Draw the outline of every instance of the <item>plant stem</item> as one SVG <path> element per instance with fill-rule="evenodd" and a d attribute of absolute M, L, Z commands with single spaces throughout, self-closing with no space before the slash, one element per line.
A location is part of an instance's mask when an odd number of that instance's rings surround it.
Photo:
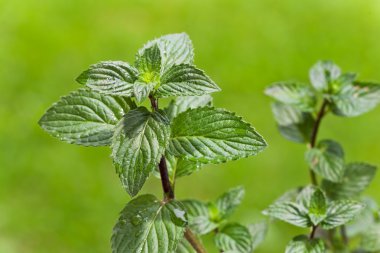
<path fill-rule="evenodd" d="M 312 239 L 314 239 L 315 235 L 315 233 L 317 229 L 318 226 L 314 226 L 313 225 L 312 230 L 309 237 L 310 241 Z"/>
<path fill-rule="evenodd" d="M 340 227 L 340 231 L 341 235 L 344 245 L 348 245 L 348 238 L 346 229 L 345 225 L 343 225 Z"/>
<path fill-rule="evenodd" d="M 197 238 L 189 228 L 186 228 L 185 233 L 185 237 L 187 240 L 195 250 L 198 253 L 206 253 L 205 249 L 204 248 Z"/>
<path fill-rule="evenodd" d="M 165 156 L 163 155 L 161 158 L 159 165 L 160 176 L 163 190 L 164 194 L 165 201 L 169 201 L 175 199 L 175 194 L 172 186 L 170 182 L 169 177 Z M 185 237 L 186 239 L 191 245 L 197 253 L 207 253 L 203 246 L 189 228 L 186 228 L 185 233 Z M 153 97 L 154 96 L 149 96 L 149 97 L 153 111 L 157 111 L 158 109 L 158 100 Z"/>
<path fill-rule="evenodd" d="M 318 113 L 313 127 L 309 145 L 310 145 L 310 148 L 314 148 L 316 144 L 318 132 L 321 122 L 322 119 L 325 114 L 326 109 L 328 105 L 328 101 L 325 99 L 324 99 L 321 107 Z M 309 169 L 311 181 L 313 185 L 318 185 L 318 182 L 315 174 L 313 170 L 311 169 Z"/>

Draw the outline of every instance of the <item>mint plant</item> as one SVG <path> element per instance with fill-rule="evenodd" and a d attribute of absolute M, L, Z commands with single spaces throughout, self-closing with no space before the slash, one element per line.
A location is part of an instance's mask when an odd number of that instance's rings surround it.
<path fill-rule="evenodd" d="M 39 121 L 42 128 L 54 137 L 69 143 L 86 146 L 110 146 L 114 166 L 124 189 L 133 198 L 123 209 L 113 230 L 111 242 L 113 253 L 132 252 L 162 253 L 167 252 L 206 252 L 199 237 L 210 232 L 215 233 L 215 244 L 223 252 L 251 252 L 263 238 L 266 227 L 262 222 L 248 227 L 226 221 L 241 200 L 244 193 L 242 188 L 232 189 L 213 202 L 208 203 L 192 200 L 179 201 L 175 199 L 175 187 L 177 178 L 190 175 L 209 163 L 217 164 L 245 157 L 256 155 L 266 147 L 266 142 L 252 126 L 233 113 L 223 109 L 213 107 L 210 94 L 221 90 L 205 73 L 194 65 L 194 56 L 192 44 L 188 36 L 184 33 L 167 35 L 148 42 L 137 52 L 134 65 L 121 61 L 105 61 L 92 65 L 76 79 L 83 87 L 63 97 L 49 108 Z M 137 196 L 150 174 L 156 175 L 162 181 L 163 195 L 162 199 L 150 194 Z M 161 109 L 158 102 L 166 98 L 172 98 L 168 106 Z"/>
<path fill-rule="evenodd" d="M 329 114 L 341 117 L 355 117 L 367 112 L 380 103 L 380 85 L 375 83 L 356 81 L 356 73 L 342 73 L 340 68 L 331 61 L 319 61 L 310 70 L 310 81 L 311 85 L 293 81 L 275 83 L 266 88 L 265 93 L 277 101 L 272 104 L 272 110 L 280 132 L 288 140 L 299 143 L 307 144 L 305 159 L 310 171 L 310 184 L 287 192 L 265 210 L 264 214 L 302 228 L 310 228 L 310 235 L 299 235 L 293 238 L 286 247 L 286 253 L 353 252 L 380 252 L 380 225 L 379 208 L 373 199 L 362 197 L 361 193 L 368 187 L 376 173 L 376 167 L 367 163 L 359 162 L 346 163 L 343 147 L 336 141 L 328 139 L 319 141 L 317 137 L 320 125 L 324 117 Z"/>

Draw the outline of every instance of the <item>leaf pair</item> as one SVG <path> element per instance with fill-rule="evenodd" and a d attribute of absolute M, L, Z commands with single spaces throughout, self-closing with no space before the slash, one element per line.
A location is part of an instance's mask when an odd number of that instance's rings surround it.
<path fill-rule="evenodd" d="M 247 227 L 237 223 L 226 222 L 226 220 L 235 210 L 240 204 L 244 196 L 244 189 L 241 187 L 235 187 L 225 193 L 212 202 L 206 203 L 196 200 L 186 200 L 182 201 L 188 214 L 189 227 L 196 233 L 202 235 L 215 231 L 216 233 L 214 240 L 216 247 L 224 252 L 231 252 L 250 253 L 263 241 L 267 230 L 267 222 L 261 222 L 252 224 Z"/>
<path fill-rule="evenodd" d="M 296 202 L 288 201 L 283 201 L 275 203 L 268 207 L 263 213 L 271 217 L 279 219 L 299 227 L 303 227 L 320 226 L 325 229 L 331 229 L 337 227 L 346 223 L 353 219 L 364 207 L 360 202 L 348 200 L 342 200 L 329 202 L 328 203 L 324 193 L 320 189 L 312 187 L 305 187 L 297 197 Z"/>
<path fill-rule="evenodd" d="M 185 33 L 177 34 L 167 35 L 147 43 L 143 48 L 138 51 L 134 66 L 122 61 L 108 61 L 102 62 L 92 65 L 77 78 L 78 82 L 100 93 L 120 96 L 135 97 L 137 103 L 141 103 L 151 94 L 155 97 L 185 96 L 202 95 L 221 90 L 202 70 L 196 68 L 193 64 L 193 49 L 192 44 L 189 38 Z"/>

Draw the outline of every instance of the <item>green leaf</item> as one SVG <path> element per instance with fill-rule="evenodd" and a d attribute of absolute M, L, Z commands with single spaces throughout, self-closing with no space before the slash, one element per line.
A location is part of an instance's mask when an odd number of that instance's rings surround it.
<path fill-rule="evenodd" d="M 117 97 L 109 95 L 104 95 L 85 89 L 79 89 L 62 98 L 48 109 L 39 121 L 39 125 L 52 136 L 69 143 L 87 146 L 103 146 L 110 145 L 115 128 L 115 126 L 125 113 L 136 106 L 129 98 Z"/>
<path fill-rule="evenodd" d="M 151 83 L 147 84 L 142 82 L 136 82 L 134 85 L 134 95 L 138 104 L 141 104 L 150 94 L 150 93 L 154 88 L 154 87 Z"/>
<path fill-rule="evenodd" d="M 296 197 L 296 203 L 300 205 L 300 206 L 304 212 L 309 212 L 310 204 L 312 200 L 313 195 L 318 188 L 316 186 L 312 185 L 307 185 L 309 186 L 306 186 L 301 189 Z"/>
<path fill-rule="evenodd" d="M 341 74 L 341 72 L 340 68 L 331 61 L 318 61 L 310 70 L 310 80 L 315 89 L 321 91 L 326 91 L 331 83 L 339 78 Z"/>
<path fill-rule="evenodd" d="M 368 230 L 369 227 L 376 222 L 377 213 L 376 215 L 376 213 L 379 209 L 378 205 L 374 199 L 367 197 L 361 198 L 361 202 L 365 204 L 365 207 L 361 213 L 354 218 L 350 223 L 346 225 L 346 230 L 348 238 L 349 237 L 353 237 L 358 235 Z"/>
<path fill-rule="evenodd" d="M 279 82 L 273 84 L 266 88 L 265 94 L 275 99 L 280 102 L 285 104 L 292 105 L 300 109 L 300 110 L 313 111 L 316 104 L 316 97 L 311 87 L 301 83 L 295 82 Z"/>
<path fill-rule="evenodd" d="M 328 197 L 335 200 L 340 199 L 347 199 L 352 198 L 357 196 L 361 193 L 366 189 L 373 179 L 376 173 L 376 167 L 372 165 L 364 163 L 360 163 L 351 163 L 345 166 L 343 179 L 341 183 L 336 183 L 326 180 L 322 180 L 322 188 L 325 189 L 326 193 Z"/>
<path fill-rule="evenodd" d="M 306 143 L 310 141 L 312 131 L 314 124 L 314 119 L 311 113 L 307 112 L 303 112 L 295 107 L 276 102 L 272 104 L 272 110 L 280 132 L 285 138 L 291 141 L 301 143 Z"/>
<path fill-rule="evenodd" d="M 174 200 L 167 202 L 159 201 L 154 195 L 141 195 L 128 203 L 121 213 L 120 217 L 114 228 L 111 241 L 113 253 L 123 253 L 127 252 L 142 253 L 154 253 L 171 252 L 175 250 L 179 241 L 183 238 L 184 230 L 187 222 L 185 213 L 182 205 L 178 202 Z"/>
<path fill-rule="evenodd" d="M 266 236 L 268 229 L 268 224 L 266 221 L 263 221 L 248 225 L 248 229 L 251 235 L 252 239 L 252 250 L 254 251 L 264 240 Z"/>
<path fill-rule="evenodd" d="M 321 140 L 316 147 L 308 150 L 305 155 L 305 158 L 310 168 L 324 178 L 329 180 L 333 182 L 339 182 L 342 180 L 344 173 L 344 152 L 340 144 L 334 141 L 330 140 Z"/>
<path fill-rule="evenodd" d="M 361 244 L 361 248 L 362 248 L 367 251 L 372 252 L 376 252 L 380 251 L 380 224 L 375 224 L 370 227 L 367 230 L 362 236 Z"/>
<path fill-rule="evenodd" d="M 194 53 L 192 43 L 189 37 L 186 33 L 178 33 L 176 34 L 169 34 L 158 38 L 154 40 L 147 43 L 140 51 L 155 44 L 159 46 L 161 52 L 161 56 L 162 60 L 161 59 L 162 73 L 169 68 L 174 65 L 185 64 L 193 64 Z"/>
<path fill-rule="evenodd" d="M 218 91 L 220 91 L 220 88 L 201 70 L 191 65 L 185 64 L 181 64 L 179 65 L 174 65 L 163 74 L 161 78 L 161 85 L 157 90 L 155 96 L 158 97 L 183 96 L 197 96 L 207 94 Z"/>
<path fill-rule="evenodd" d="M 214 239 L 217 248 L 224 252 L 231 252 L 248 253 L 252 253 L 252 239 L 251 235 L 249 231 L 246 227 L 236 223 L 229 223 L 222 228 L 216 235 Z"/>
<path fill-rule="evenodd" d="M 312 224 L 308 216 L 308 215 L 307 211 L 306 213 L 303 207 L 296 203 L 290 202 L 281 202 L 279 203 L 275 203 L 271 205 L 265 210 L 264 209 L 263 214 L 271 217 L 276 218 L 281 220 L 299 227 L 310 227 Z"/>
<path fill-rule="evenodd" d="M 82 73 L 76 80 L 79 83 L 87 86 L 93 90 L 97 91 L 103 94 L 108 94 L 122 96 L 131 96 L 133 93 L 133 84 L 137 79 L 139 74 L 137 69 L 125 62 L 119 61 L 104 61 L 90 66 L 90 68 Z"/>
<path fill-rule="evenodd" d="M 210 216 L 210 211 L 208 205 L 200 201 L 196 200 L 185 200 L 180 202 L 184 205 L 188 218 L 188 223 L 191 230 L 195 233 L 201 235 L 206 234 L 218 227 L 218 224 L 213 221 L 212 220 Z"/>
<path fill-rule="evenodd" d="M 352 85 L 347 85 L 342 88 L 337 94 L 330 97 L 332 111 L 335 115 L 347 117 L 353 117 L 358 116 L 371 110 L 377 106 L 380 102 L 380 86 L 379 84 L 360 82 L 356 82 Z"/>
<path fill-rule="evenodd" d="M 262 137 L 247 123 L 233 113 L 221 109 L 217 109 L 209 107 L 190 109 L 180 114 L 173 120 L 171 130 L 171 138 L 169 146 L 170 153 L 176 156 L 204 163 L 219 163 L 244 157 L 255 155 L 261 151 L 266 147 L 266 143 Z"/>
<path fill-rule="evenodd" d="M 240 205 L 244 197 L 245 193 L 244 187 L 240 186 L 231 189 L 219 197 L 217 199 L 215 203 L 215 204 L 219 211 L 220 215 L 220 219 L 224 219 L 231 215 L 236 208 Z"/>
<path fill-rule="evenodd" d="M 212 97 L 209 95 L 205 95 L 201 96 L 191 96 L 177 97 L 174 101 L 173 99 L 165 110 L 167 114 L 170 119 L 173 119 L 181 113 L 189 109 L 193 109 L 195 108 L 207 106 L 211 106 L 212 102 Z"/>
<path fill-rule="evenodd" d="M 309 217 L 311 221 L 314 225 L 318 225 L 326 216 L 327 207 L 327 203 L 326 198 L 324 194 L 320 189 L 316 189 L 311 197 L 309 209 L 308 211 Z"/>
<path fill-rule="evenodd" d="M 327 229 L 327 230 L 343 225 L 352 220 L 363 210 L 364 206 L 362 203 L 356 201 L 346 200 L 342 200 L 340 201 L 336 201 L 330 202 L 327 209 L 327 213 L 326 218 L 322 221 L 321 225 L 323 229 Z"/>
<path fill-rule="evenodd" d="M 158 39 L 160 48 L 162 53 L 162 65 L 164 71 L 174 65 L 185 64 L 193 64 L 194 53 L 192 43 L 189 37 L 186 33 L 179 33 L 177 34 L 171 34 L 163 36 Z"/>
<path fill-rule="evenodd" d="M 291 241 L 289 242 L 286 248 L 285 253 L 325 253 L 326 251 L 324 243 L 321 239 L 311 239 L 311 240 L 305 235 L 301 235 L 296 237 Z"/>
<path fill-rule="evenodd" d="M 147 83 L 151 83 L 155 82 L 160 75 L 161 69 L 161 54 L 160 49 L 157 44 L 153 44 L 148 47 L 146 47 L 139 51 L 137 55 L 136 56 L 136 60 L 135 64 L 138 69 L 139 69 L 140 73 L 139 79 L 144 82 Z"/>
<path fill-rule="evenodd" d="M 149 112 L 144 106 L 139 108 L 129 111 L 120 122 L 116 131 L 112 146 L 112 156 L 118 174 L 127 192 L 132 196 L 136 195 L 143 185 L 149 175 L 159 163 L 161 157 L 164 153 L 169 140 L 170 131 L 169 121 L 163 111 Z"/>

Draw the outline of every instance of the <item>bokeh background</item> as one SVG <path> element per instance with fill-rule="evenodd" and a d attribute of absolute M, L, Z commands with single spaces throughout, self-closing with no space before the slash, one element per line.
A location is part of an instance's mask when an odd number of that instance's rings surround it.
<path fill-rule="evenodd" d="M 79 87 L 74 81 L 75 77 L 90 64 L 103 60 L 119 60 L 132 61 L 136 51 L 145 41 L 164 34 L 184 31 L 189 34 L 195 46 L 196 64 L 207 72 L 224 90 L 215 95 L 215 104 L 236 112 L 254 125 L 269 143 L 269 147 L 258 156 L 216 166 L 208 166 L 200 172 L 177 182 L 177 198 L 212 199 L 231 186 L 244 185 L 246 189 L 245 201 L 231 219 L 245 224 L 262 219 L 260 212 L 284 191 L 309 182 L 308 173 L 303 158 L 305 146 L 288 142 L 277 132 L 270 110 L 270 99 L 263 95 L 264 86 L 274 81 L 293 79 L 308 81 L 308 68 L 319 59 L 334 59 L 345 71 L 358 71 L 362 80 L 380 80 L 380 0 L 320 0 L 316 1 L 282 0 L 188 0 L 141 1 L 127 0 L 0 0 L 0 253 L 81 253 L 86 252 L 99 253 L 110 252 L 110 234 L 119 212 L 130 198 L 122 189 L 111 162 L 109 148 L 87 148 L 62 143 L 42 131 L 37 124 L 39 118 L 49 106 L 61 96 Z M 320 138 L 336 138 L 346 149 L 347 161 L 366 161 L 380 166 L 380 107 L 358 118 L 342 118 L 328 116 L 322 124 Z M 268 237 L 258 252 L 283 252 L 284 246 L 295 234 L 308 232 L 280 222 L 271 223 Z M 160 182 L 152 177 L 146 184 L 143 191 L 161 195 Z M 380 174 L 367 192 L 380 202 Z"/>

